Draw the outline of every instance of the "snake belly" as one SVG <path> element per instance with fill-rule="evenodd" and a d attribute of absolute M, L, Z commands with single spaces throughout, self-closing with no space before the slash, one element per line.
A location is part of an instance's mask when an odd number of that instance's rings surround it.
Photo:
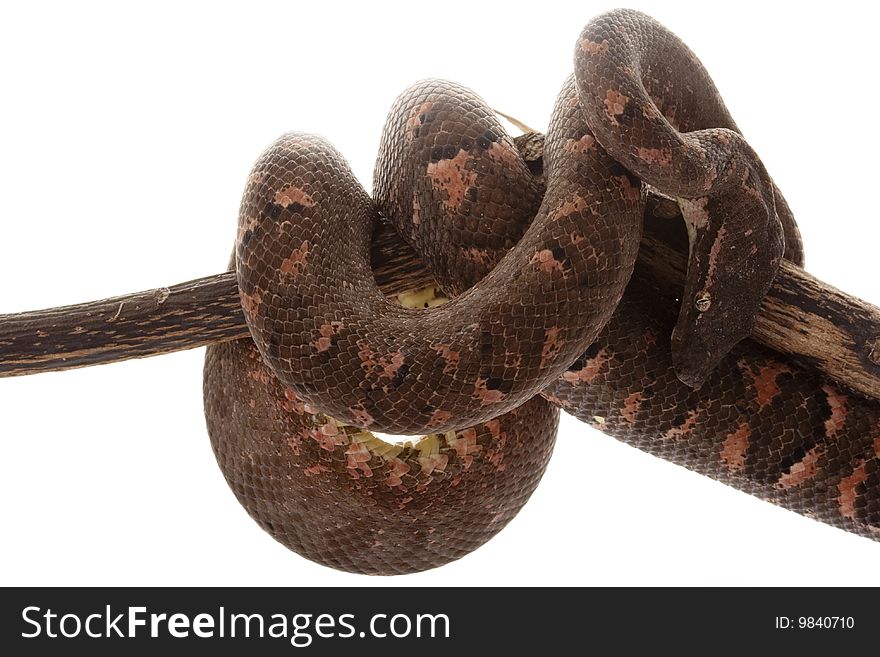
<path fill-rule="evenodd" d="M 237 498 L 262 527 L 288 547 L 319 563 L 354 572 L 391 575 L 434 567 L 460 557 L 490 538 L 517 513 L 540 480 L 552 450 L 558 414 L 541 396 L 616 438 L 790 508 L 863 535 L 878 536 L 878 434 L 877 406 L 847 394 L 808 371 L 744 340 L 781 256 L 802 263 L 800 237 L 785 201 L 730 117 L 701 64 L 675 36 L 639 12 L 616 10 L 591 21 L 577 42 L 575 76 L 565 83 L 554 110 L 544 152 L 546 192 L 481 98 L 460 86 L 436 80 L 417 84 L 398 99 L 387 122 L 376 170 L 373 204 L 330 144 L 308 135 L 288 134 L 271 146 L 251 172 L 240 215 L 236 262 L 244 311 L 254 340 L 209 347 L 205 367 L 205 411 L 215 455 Z M 688 230 L 691 257 L 680 308 L 637 276 L 623 292 L 634 268 L 646 183 L 679 200 Z M 369 242 L 379 207 L 454 300 L 423 312 L 388 302 L 371 278 Z M 368 430 L 430 433 L 415 444 L 390 445 Z"/>

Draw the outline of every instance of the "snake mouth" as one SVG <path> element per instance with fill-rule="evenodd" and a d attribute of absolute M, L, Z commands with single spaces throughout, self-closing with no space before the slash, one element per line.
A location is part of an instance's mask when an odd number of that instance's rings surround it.
<path fill-rule="evenodd" d="M 677 326 L 673 331 L 671 341 L 672 362 L 676 375 L 681 382 L 693 389 L 699 389 L 711 375 L 723 356 L 718 354 L 703 343 L 693 331 L 682 330 Z"/>
<path fill-rule="evenodd" d="M 682 369 L 676 366 L 676 374 L 680 381 L 692 389 L 697 390 L 701 388 L 710 375 L 710 372 L 691 371 Z"/>

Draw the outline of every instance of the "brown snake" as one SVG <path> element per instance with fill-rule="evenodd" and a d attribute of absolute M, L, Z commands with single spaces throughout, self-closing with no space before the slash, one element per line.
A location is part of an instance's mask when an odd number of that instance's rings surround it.
<path fill-rule="evenodd" d="M 205 369 L 205 411 L 213 448 L 233 492 L 259 524 L 282 543 L 310 559 L 341 569 L 376 574 L 404 573 L 435 567 L 466 554 L 493 536 L 518 512 L 536 486 L 551 455 L 559 415 L 553 404 L 629 443 L 799 512 L 867 536 L 880 536 L 880 416 L 876 404 L 848 395 L 821 377 L 744 340 L 782 256 L 801 264 L 801 240 L 787 205 L 752 149 L 742 138 L 707 73 L 685 44 L 654 20 L 637 12 L 617 9 L 591 20 L 575 45 L 575 72 L 559 94 L 543 146 L 543 178 L 536 176 L 486 104 L 468 89 L 436 79 L 418 83 L 397 99 L 386 122 L 374 178 L 374 200 L 368 196 L 334 148 L 318 137 L 292 133 L 277 140 L 255 163 L 242 201 L 235 260 L 245 317 L 254 339 L 208 347 Z M 678 201 L 687 224 L 691 252 L 681 309 L 633 272 L 648 186 Z M 381 214 L 424 260 L 442 290 L 455 297 L 446 304 L 431 294 L 387 301 L 371 275 L 368 244 Z M 415 444 L 391 445 L 367 430 L 430 434 Z"/>

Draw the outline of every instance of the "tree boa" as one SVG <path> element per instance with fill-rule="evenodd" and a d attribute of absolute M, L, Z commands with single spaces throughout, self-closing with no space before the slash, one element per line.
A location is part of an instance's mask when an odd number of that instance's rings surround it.
<path fill-rule="evenodd" d="M 205 414 L 214 452 L 234 494 L 261 526 L 284 545 L 319 563 L 354 572 L 389 575 L 428 569 L 463 556 L 493 536 L 519 511 L 541 479 L 554 445 L 559 408 L 629 444 L 803 514 L 869 537 L 880 538 L 880 414 L 876 404 L 845 392 L 812 371 L 744 339 L 783 255 L 801 265 L 801 238 L 787 205 L 752 148 L 745 142 L 700 61 L 678 38 L 645 14 L 619 9 L 593 18 L 575 44 L 575 71 L 558 96 L 540 158 L 528 156 L 526 138 L 515 143 L 483 100 L 465 87 L 435 79 L 416 84 L 396 99 L 385 125 L 370 198 L 336 150 L 320 137 L 292 132 L 274 142 L 253 166 L 242 201 L 234 259 L 243 309 L 253 339 L 208 347 L 204 376 Z M 688 275 L 680 303 L 633 270 L 650 190 L 677 200 L 687 229 Z M 423 260 L 438 286 L 386 297 L 370 273 L 370 240 L 383 216 Z M 413 443 L 391 444 L 370 431 L 428 435 Z"/>

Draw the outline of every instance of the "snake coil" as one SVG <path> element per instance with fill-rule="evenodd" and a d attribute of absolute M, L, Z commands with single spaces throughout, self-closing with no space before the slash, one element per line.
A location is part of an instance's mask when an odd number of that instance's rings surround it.
<path fill-rule="evenodd" d="M 253 339 L 208 347 L 204 375 L 205 413 L 215 455 L 235 495 L 260 525 L 288 548 L 329 567 L 371 574 L 407 573 L 438 566 L 470 552 L 494 535 L 520 510 L 538 484 L 552 452 L 560 408 L 630 444 L 781 505 L 865 536 L 880 536 L 880 415 L 878 408 L 744 338 L 783 257 L 802 264 L 801 240 L 791 212 L 757 155 L 741 135 L 700 61 L 674 34 L 643 13 L 617 9 L 596 17 L 585 27 L 575 47 L 574 72 L 559 93 L 544 142 L 542 175 L 535 175 L 486 102 L 465 87 L 441 80 L 420 81 L 393 104 L 382 136 L 371 199 L 335 148 L 319 137 L 298 133 L 283 135 L 262 154 L 251 171 L 241 205 L 234 261 L 245 318 Z M 689 242 L 688 277 L 678 307 L 633 273 L 649 189 L 679 202 Z M 438 286 L 388 299 L 371 275 L 370 240 L 380 217 L 388 220 L 425 263 Z M 370 431 L 428 435 L 413 443 L 391 445 Z"/>

